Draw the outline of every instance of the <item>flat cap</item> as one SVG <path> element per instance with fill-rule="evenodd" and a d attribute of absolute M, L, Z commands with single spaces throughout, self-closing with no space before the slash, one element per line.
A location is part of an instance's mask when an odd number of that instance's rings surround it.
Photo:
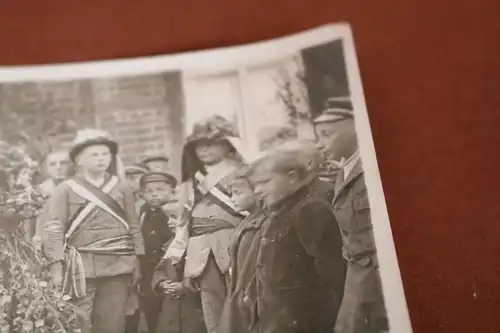
<path fill-rule="evenodd" d="M 143 159 L 141 163 L 146 164 L 150 162 L 161 161 L 165 162 L 169 162 L 170 159 L 168 157 L 160 155 L 156 156 L 151 156 L 144 159 Z"/>
<path fill-rule="evenodd" d="M 125 168 L 125 174 L 145 174 L 149 172 L 150 171 L 148 167 L 142 163 L 134 163 L 136 164 L 126 165 Z"/>
<path fill-rule="evenodd" d="M 146 183 L 163 182 L 169 184 L 173 187 L 175 188 L 177 185 L 177 181 L 176 177 L 168 173 L 164 172 L 149 172 L 145 174 L 140 178 L 140 186 L 143 187 Z"/>
<path fill-rule="evenodd" d="M 353 118 L 353 114 L 352 105 L 351 101 L 349 97 L 332 97 L 327 100 L 325 109 L 322 114 L 315 118 L 313 121 L 314 124 L 323 123 L 329 123 L 351 118 Z"/>

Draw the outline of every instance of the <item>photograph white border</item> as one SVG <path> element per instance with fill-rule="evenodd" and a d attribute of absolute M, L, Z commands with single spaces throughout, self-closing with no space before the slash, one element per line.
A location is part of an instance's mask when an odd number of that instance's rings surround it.
<path fill-rule="evenodd" d="M 411 333 L 412 330 L 392 234 L 369 121 L 352 33 L 349 25 L 345 23 L 327 25 L 285 37 L 246 45 L 143 58 L 34 66 L 10 67 L 0 67 L 0 84 L 5 83 L 43 81 L 56 81 L 154 74 L 172 71 L 190 72 L 195 71 L 199 73 L 226 71 L 241 65 L 250 66 L 297 53 L 302 49 L 342 39 L 349 87 L 355 113 L 355 121 L 363 164 L 374 229 L 374 234 L 380 265 L 380 271 L 385 302 L 389 318 L 390 333 Z"/>

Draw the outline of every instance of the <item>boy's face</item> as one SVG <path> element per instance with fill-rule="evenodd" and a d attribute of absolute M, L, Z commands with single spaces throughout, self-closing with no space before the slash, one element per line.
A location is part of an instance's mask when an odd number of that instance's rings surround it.
<path fill-rule="evenodd" d="M 163 205 L 168 202 L 171 198 L 173 194 L 173 188 L 171 185 L 164 182 L 152 182 L 150 183 L 146 183 L 143 187 L 141 192 L 142 194 L 142 198 L 149 204 L 156 207 Z"/>
<path fill-rule="evenodd" d="M 229 147 L 227 143 L 221 140 L 200 140 L 196 145 L 195 149 L 197 157 L 203 164 L 208 165 L 213 165 L 218 163 L 222 161 L 228 155 L 229 151 Z"/>
<path fill-rule="evenodd" d="M 91 172 L 103 172 L 107 171 L 111 163 L 112 156 L 109 147 L 105 145 L 94 145 L 86 148 L 79 154 L 76 160 L 77 164 L 84 169 Z"/>
<path fill-rule="evenodd" d="M 281 201 L 291 195 L 297 190 L 299 182 L 296 173 L 292 172 L 285 174 L 279 173 L 273 170 L 271 163 L 259 165 L 254 171 L 250 179 L 254 188 L 255 194 L 266 206 L 271 206 Z"/>
<path fill-rule="evenodd" d="M 238 180 L 238 182 L 231 187 L 231 192 L 232 194 L 230 199 L 233 205 L 240 211 L 247 210 L 256 203 L 257 197 L 254 193 L 253 189 L 249 183 L 243 180 Z"/>
<path fill-rule="evenodd" d="M 140 187 L 139 184 L 140 179 L 142 175 L 141 173 L 128 173 L 127 175 L 126 173 L 126 178 L 128 185 L 132 190 L 134 193 L 138 191 Z"/>
<path fill-rule="evenodd" d="M 315 131 L 319 147 L 325 154 L 328 158 L 339 162 L 342 158 L 349 158 L 354 152 L 357 146 L 357 141 L 354 123 L 354 119 L 346 119 L 340 121 L 328 123 L 315 124 Z"/>
<path fill-rule="evenodd" d="M 45 169 L 48 175 L 51 179 L 58 180 L 64 180 L 68 175 L 71 163 L 69 157 L 69 153 L 62 151 L 58 152 L 54 152 L 48 155 L 45 161 Z"/>

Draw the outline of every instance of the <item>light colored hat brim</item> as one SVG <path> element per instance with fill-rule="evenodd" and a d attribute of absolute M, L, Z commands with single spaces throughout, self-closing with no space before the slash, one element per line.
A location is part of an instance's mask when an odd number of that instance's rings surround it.
<path fill-rule="evenodd" d="M 149 169 L 146 167 L 141 166 L 137 165 L 131 165 L 125 167 L 125 174 L 145 174 L 149 172 Z"/>
<path fill-rule="evenodd" d="M 313 120 L 313 124 L 326 123 L 336 122 L 338 121 L 348 119 L 352 119 L 353 117 L 353 112 L 345 109 L 327 109 L 319 116 Z"/>
<path fill-rule="evenodd" d="M 86 148 L 92 146 L 99 145 L 103 145 L 108 146 L 112 155 L 116 155 L 118 152 L 118 144 L 114 141 L 107 138 L 94 138 L 82 142 L 77 144 L 72 147 L 71 148 L 69 153 L 70 157 L 70 158 L 73 162 L 79 154 Z"/>

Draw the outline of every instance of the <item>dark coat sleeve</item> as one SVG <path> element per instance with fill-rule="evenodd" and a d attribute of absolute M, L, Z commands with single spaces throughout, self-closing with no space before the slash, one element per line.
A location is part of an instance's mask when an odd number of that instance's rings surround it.
<path fill-rule="evenodd" d="M 334 290 L 342 295 L 345 281 L 345 273 L 346 267 L 345 262 L 342 256 L 342 239 L 341 234 L 332 210 L 326 202 L 318 200 L 305 204 L 298 212 L 294 221 L 298 237 L 305 250 L 310 256 L 314 258 L 314 265 L 318 274 L 324 281 L 332 286 Z"/>

